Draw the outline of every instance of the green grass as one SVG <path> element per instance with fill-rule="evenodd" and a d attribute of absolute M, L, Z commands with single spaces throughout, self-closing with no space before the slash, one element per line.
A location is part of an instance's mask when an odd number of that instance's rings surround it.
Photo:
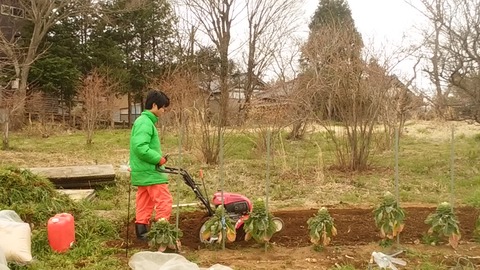
<path fill-rule="evenodd" d="M 344 172 L 333 169 L 335 162 L 335 147 L 324 133 L 307 134 L 306 139 L 301 141 L 286 141 L 286 131 L 272 138 L 273 145 L 268 164 L 266 150 L 258 145 L 262 138 L 255 133 L 227 132 L 223 167 L 216 165 L 207 165 L 203 163 L 199 148 L 200 139 L 193 134 L 183 139 L 184 147 L 179 152 L 179 138 L 174 130 L 167 130 L 161 134 L 163 151 L 171 155 L 168 165 L 187 169 L 197 179 L 199 169 L 203 169 L 205 185 L 209 195 L 221 188 L 227 191 L 243 193 L 253 200 L 265 196 L 267 175 L 270 183 L 268 190 L 271 204 L 276 208 L 297 207 L 318 207 L 322 205 L 340 203 L 376 205 L 385 191 L 395 192 L 395 154 L 392 148 L 385 151 L 374 150 L 371 160 L 370 169 L 363 172 Z M 68 254 L 55 254 L 45 248 L 48 244 L 45 233 L 41 231 L 51 211 L 38 218 L 39 226 L 34 232 L 32 246 L 34 252 L 40 259 L 29 267 L 14 266 L 13 269 L 122 269 L 126 265 L 116 257 L 118 250 L 106 247 L 103 242 L 114 239 L 126 215 L 129 179 L 119 174 L 115 186 L 98 189 L 94 201 L 74 205 L 83 213 L 77 224 L 79 242 Z M 128 161 L 130 130 L 102 130 L 95 132 L 92 146 L 85 146 L 85 134 L 79 131 L 51 133 L 48 139 L 30 132 L 13 132 L 10 139 L 11 150 L 0 152 L 0 166 L 12 165 L 24 168 L 30 167 L 99 164 L 112 164 L 117 168 Z M 426 203 L 435 205 L 450 198 L 451 192 L 451 145 L 449 141 L 415 137 L 406 134 L 401 138 L 399 154 L 399 187 L 401 203 Z M 470 135 L 456 136 L 455 147 L 454 193 L 457 204 L 466 204 L 480 207 L 480 134 Z M 194 195 L 178 176 L 171 175 L 171 190 L 175 197 L 174 202 L 187 203 L 196 201 Z M 101 219 L 95 212 L 117 210 L 116 218 Z M 428 257 L 419 269 L 444 269 L 428 263 Z M 25 213 L 34 212 L 34 204 L 26 204 Z M 132 189 L 130 205 L 132 215 L 135 190 Z M 419 133 L 428 135 L 435 132 L 422 128 Z M 350 266 L 343 266 L 339 269 L 355 269 Z M 0 197 L 3 192 L 0 185 Z"/>
<path fill-rule="evenodd" d="M 190 146 L 179 152 L 179 139 L 174 130 L 165 130 L 162 135 L 163 151 L 171 155 L 169 166 L 183 166 L 196 176 L 199 169 L 203 169 L 208 191 L 213 192 L 220 188 L 223 180 L 223 188 L 235 192 L 241 191 L 252 197 L 260 197 L 265 195 L 265 181 L 268 174 L 271 185 L 269 190 L 273 199 L 282 200 L 284 205 L 290 200 L 301 204 L 321 194 L 324 201 L 334 203 L 339 201 L 355 203 L 360 202 L 374 204 L 385 190 L 393 191 L 395 187 L 394 154 L 393 149 L 385 151 L 374 150 L 371 159 L 371 169 L 364 172 L 343 172 L 331 169 L 335 164 L 334 145 L 323 132 L 308 134 L 304 141 L 289 141 L 285 139 L 287 132 L 281 132 L 281 141 L 279 136 L 272 137 L 272 148 L 270 156 L 270 171 L 267 172 L 267 154 L 264 149 L 257 146 L 262 137 L 254 133 L 234 132 L 226 132 L 225 141 L 224 167 L 204 165 L 198 143 L 200 139 L 189 134 L 189 141 L 182 140 Z M 0 152 L 0 165 L 14 165 L 23 167 L 95 164 L 112 164 L 118 166 L 127 162 L 128 156 L 129 130 L 102 130 L 95 133 L 93 145 L 86 147 L 85 136 L 82 132 L 56 133 L 47 138 L 23 133 L 13 133 L 11 140 L 12 150 Z M 399 185 L 401 201 L 413 202 L 436 203 L 439 197 L 449 199 L 451 190 L 451 143 L 447 140 L 433 140 L 426 138 L 410 137 L 406 134 L 401 138 L 399 153 Z M 461 204 L 480 205 L 478 191 L 480 187 L 479 174 L 480 148 L 478 143 L 480 135 L 468 136 L 456 136 L 455 147 L 455 169 L 454 174 L 456 202 Z M 177 189 L 183 202 L 194 199 L 189 189 L 183 185 L 180 178 Z M 117 203 L 110 200 L 107 192 L 99 194 L 101 202 L 95 207 L 102 209 L 111 207 Z"/>
<path fill-rule="evenodd" d="M 15 168 L 0 168 L 0 209 L 7 209 L 15 211 L 22 220 L 32 225 L 32 253 L 35 257 L 35 261 L 29 265 L 27 269 L 74 269 L 79 268 L 79 264 L 86 269 L 99 269 L 99 265 L 106 263 L 104 259 L 119 252 L 115 249 L 106 247 L 103 243 L 107 240 L 117 239 L 118 224 L 95 215 L 89 206 L 73 202 L 70 198 L 55 191 L 53 185 L 46 179 Z M 62 254 L 56 254 L 49 247 L 46 227 L 48 219 L 56 213 L 72 213 L 75 218 L 75 246 L 69 252 Z M 27 267 L 11 264 L 11 269 L 23 269 Z M 119 265 L 118 263 L 110 262 L 111 266 Z"/>

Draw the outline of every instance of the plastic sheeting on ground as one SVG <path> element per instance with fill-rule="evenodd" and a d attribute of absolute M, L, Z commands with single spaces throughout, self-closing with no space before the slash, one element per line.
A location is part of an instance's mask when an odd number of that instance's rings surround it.
<path fill-rule="evenodd" d="M 5 255 L 3 250 L 0 247 L 0 270 L 9 270 Z"/>
<path fill-rule="evenodd" d="M 16 212 L 11 210 L 0 210 L 0 247 L 3 251 L 4 256 L 8 262 L 27 263 L 32 260 L 31 249 L 31 229 L 28 223 L 23 222 Z"/>
<path fill-rule="evenodd" d="M 157 252 L 143 251 L 134 254 L 129 261 L 129 266 L 134 270 L 232 270 L 232 268 L 218 264 L 216 264 L 208 268 L 201 268 L 196 264 L 189 261 L 184 257 L 178 254 L 172 253 L 165 253 Z"/>

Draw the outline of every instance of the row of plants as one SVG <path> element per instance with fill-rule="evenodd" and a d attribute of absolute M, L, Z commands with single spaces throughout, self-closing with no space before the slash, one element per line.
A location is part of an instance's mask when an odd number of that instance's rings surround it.
<path fill-rule="evenodd" d="M 258 243 L 263 244 L 268 244 L 273 235 L 277 230 L 273 214 L 267 210 L 265 203 L 262 199 L 258 199 L 253 204 L 253 209 L 244 223 L 243 229 L 245 233 L 244 240 L 248 241 L 252 239 Z M 234 242 L 237 238 L 237 232 L 235 228 L 235 221 L 226 214 L 225 208 L 221 205 L 215 209 L 215 213 L 205 223 L 205 230 L 200 234 L 204 241 L 208 241 L 214 245 L 219 245 L 225 242 Z M 151 230 L 147 234 L 150 246 L 160 251 L 164 251 L 168 248 L 173 249 L 179 249 L 180 245 L 180 240 L 183 234 L 181 230 L 177 228 L 174 224 L 170 224 L 167 220 L 161 219 L 152 224 Z"/>
<path fill-rule="evenodd" d="M 435 211 L 427 216 L 425 223 L 430 227 L 425 235 L 424 233 L 423 242 L 432 245 L 436 245 L 448 238 L 448 244 L 455 249 L 457 248 L 461 237 L 459 222 L 454 212 L 453 206 L 447 202 L 442 202 L 437 207 Z M 382 239 L 380 243 L 383 246 L 388 246 L 392 244 L 395 238 L 399 236 L 405 225 L 405 212 L 391 193 L 387 192 L 384 196 L 382 203 L 374 210 L 375 223 L 380 232 L 380 235 Z M 476 237 L 480 237 L 480 215 L 476 222 L 476 228 L 474 233 Z"/>
<path fill-rule="evenodd" d="M 436 245 L 448 239 L 448 245 L 455 249 L 458 247 L 461 236 L 458 220 L 450 203 L 446 202 L 442 202 L 437 207 L 435 211 L 427 216 L 425 223 L 430 226 L 426 234 L 424 234 L 423 241 L 425 244 Z M 388 246 L 392 245 L 397 237 L 399 237 L 405 226 L 405 211 L 400 206 L 394 196 L 388 191 L 384 196 L 381 203 L 373 212 L 376 227 L 378 228 L 381 239 L 380 246 Z M 308 224 L 310 239 L 316 250 L 319 250 L 328 245 L 333 237 L 337 234 L 333 219 L 326 208 L 322 206 L 316 215 L 308 220 Z M 474 234 L 475 240 L 480 241 L 480 215 L 476 221 Z"/>
<path fill-rule="evenodd" d="M 455 249 L 458 247 L 461 236 L 458 220 L 450 203 L 442 201 L 433 213 L 429 214 L 425 221 L 429 228 L 423 239 L 424 244 L 436 245 L 448 240 L 448 245 Z M 406 213 L 391 193 L 387 192 L 379 206 L 373 210 L 373 214 L 381 239 L 379 245 L 384 246 L 391 246 L 402 232 L 405 226 Z M 253 239 L 258 243 L 268 243 L 276 230 L 272 214 L 268 212 L 262 200 L 257 200 L 249 217 L 245 222 L 244 228 L 246 241 Z M 321 207 L 318 212 L 308 219 L 307 223 L 310 240 L 313 245 L 314 250 L 319 251 L 330 244 L 332 238 L 338 234 L 334 221 L 327 208 Z M 223 239 L 227 242 L 234 242 L 237 236 L 233 221 L 225 212 L 221 205 L 216 210 L 215 214 L 205 223 L 205 229 L 202 233 L 203 240 L 214 239 L 213 244 L 221 244 Z M 173 224 L 160 220 L 149 233 L 151 246 L 157 248 L 161 251 L 168 247 L 173 248 L 179 243 L 182 233 Z M 480 242 L 480 215 L 476 221 L 474 235 L 476 240 Z M 165 228 L 161 230 L 154 229 L 159 227 Z"/>
<path fill-rule="evenodd" d="M 0 209 L 11 209 L 15 211 L 27 222 L 33 224 L 32 237 L 32 252 L 38 261 L 27 268 L 32 269 L 44 269 L 60 267 L 68 268 L 80 262 L 85 269 L 102 269 L 103 266 L 112 265 L 113 261 L 101 259 L 109 256 L 118 251 L 108 248 L 102 244 L 105 240 L 118 238 L 117 231 L 115 225 L 100 218 L 82 205 L 73 202 L 66 196 L 56 192 L 52 184 L 47 180 L 32 174 L 27 171 L 14 168 L 5 168 L 0 170 Z M 222 207 L 217 208 L 215 215 L 210 218 L 206 226 L 203 237 L 216 239 L 215 244 L 220 244 L 223 240 L 230 242 L 241 237 L 248 241 L 254 241 L 268 244 L 275 231 L 274 217 L 267 209 L 263 200 L 256 200 L 253 209 L 244 226 L 245 236 L 237 236 L 233 221 L 225 215 Z M 75 214 L 77 226 L 76 235 L 77 242 L 71 252 L 62 255 L 49 252 L 45 225 L 48 218 L 59 212 L 71 212 Z M 461 237 L 458 222 L 451 205 L 447 203 L 440 203 L 437 209 L 424 221 L 431 226 L 424 238 L 425 242 L 429 244 L 447 241 L 452 247 L 456 248 Z M 405 225 L 405 212 L 399 205 L 391 193 L 387 193 L 379 206 L 373 212 L 379 233 L 382 238 L 382 244 L 389 245 L 402 232 Z M 338 234 L 333 220 L 326 207 L 321 207 L 318 212 L 307 221 L 310 238 L 315 250 L 321 250 L 330 244 L 332 239 Z M 149 234 L 150 244 L 162 251 L 168 248 L 173 249 L 180 248 L 181 231 L 165 220 L 160 220 L 152 226 Z M 480 239 L 480 216 L 476 223 L 475 235 Z M 11 269 L 25 269 L 25 266 L 9 265 Z M 89 259 L 84 261 L 86 255 Z"/>

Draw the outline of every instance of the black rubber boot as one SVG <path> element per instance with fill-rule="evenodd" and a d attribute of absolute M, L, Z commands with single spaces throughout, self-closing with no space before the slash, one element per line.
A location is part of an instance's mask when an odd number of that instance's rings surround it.
<path fill-rule="evenodd" d="M 136 222 L 135 226 L 135 230 L 136 236 L 138 240 L 147 241 L 148 241 L 146 234 L 148 231 L 147 225 L 145 224 L 137 224 Z"/>

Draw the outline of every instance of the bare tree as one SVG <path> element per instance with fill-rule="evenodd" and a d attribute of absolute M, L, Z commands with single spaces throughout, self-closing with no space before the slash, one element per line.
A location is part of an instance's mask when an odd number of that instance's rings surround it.
<path fill-rule="evenodd" d="M 0 51 L 6 54 L 10 59 L 15 71 L 16 78 L 20 79 L 18 91 L 21 99 L 25 97 L 27 88 L 28 76 L 32 65 L 43 51 L 40 46 L 43 39 L 48 32 L 56 23 L 85 9 L 91 6 L 90 0 L 55 1 L 57 0 L 18 0 L 19 6 L 23 11 L 24 23 L 29 23 L 32 27 L 31 35 L 29 40 L 22 40 L 22 42 L 11 42 L 7 36 L 0 34 Z M 23 39 L 22 33 L 18 32 L 17 38 Z M 20 29 L 15 30 L 20 31 Z"/>
<path fill-rule="evenodd" d="M 6 104 L 4 110 L 0 112 L 0 118 L 3 118 L 4 125 L 4 147 L 8 147 L 8 133 L 12 123 L 15 124 L 21 123 L 25 112 L 25 105 L 27 100 L 28 78 L 33 63 L 44 53 L 46 48 L 41 48 L 41 44 L 50 29 L 57 23 L 69 17 L 91 9 L 95 5 L 89 0 L 73 0 L 67 1 L 45 0 L 19 0 L 13 3 L 16 5 L 10 10 L 16 10 L 17 14 L 13 14 L 16 18 L 10 18 L 10 22 L 8 31 L 0 31 L 0 54 L 3 58 L 1 62 L 11 69 L 10 76 L 12 77 L 10 81 L 18 82 L 18 86 L 14 91 L 8 92 L 9 97 L 0 97 L 0 103 Z M 20 29 L 27 24 L 31 26 L 31 31 L 30 36 L 25 35 Z"/>
<path fill-rule="evenodd" d="M 217 122 L 213 133 L 206 130 L 202 132 L 204 141 L 210 146 L 208 153 L 204 152 L 208 163 L 216 163 L 220 149 L 221 138 L 224 134 L 225 128 L 228 122 L 229 100 L 229 82 L 230 64 L 229 57 L 231 41 L 231 33 L 232 23 L 237 15 L 235 4 L 236 0 L 181 0 L 189 10 L 200 26 L 198 30 L 206 35 L 215 46 L 219 53 L 220 61 L 220 67 L 218 80 L 219 82 L 220 97 L 218 101 L 219 107 L 218 122 Z M 206 121 L 206 113 L 201 117 Z M 205 124 L 201 126 L 207 127 Z"/>
<path fill-rule="evenodd" d="M 273 57 L 273 63 L 271 69 L 278 81 L 285 82 L 297 78 L 298 64 L 298 60 L 300 57 L 300 52 L 301 42 L 298 37 L 296 37 L 293 35 L 289 35 L 284 39 L 283 39 L 276 51 Z"/>
<path fill-rule="evenodd" d="M 215 45 L 220 55 L 220 63 L 219 86 L 221 94 L 220 99 L 220 105 L 219 126 L 223 126 L 227 125 L 229 93 L 229 78 L 230 64 L 229 57 L 231 41 L 231 32 L 232 24 L 237 15 L 235 4 L 235 0 L 189 0 L 184 2 L 186 5 L 194 15 L 196 20 L 200 23 L 201 29 Z"/>
<path fill-rule="evenodd" d="M 182 66 L 175 70 L 170 74 L 157 83 L 162 86 L 160 88 L 164 90 L 170 98 L 171 102 L 171 108 L 169 109 L 172 113 L 176 124 L 180 131 L 182 129 L 183 137 L 183 147 L 188 150 L 192 148 L 193 138 L 192 136 L 195 132 L 197 128 L 194 116 L 195 116 L 196 108 L 199 104 L 203 104 L 204 100 L 206 99 L 203 92 L 199 89 L 198 84 L 197 74 L 186 67 Z"/>
<path fill-rule="evenodd" d="M 2 149 L 6 150 L 10 148 L 9 141 L 9 136 L 11 120 L 12 116 L 16 115 L 20 108 L 20 104 L 24 103 L 24 100 L 20 100 L 20 97 L 11 90 L 4 90 L 0 92 L 0 124 L 2 124 L 3 128 L 2 145 Z"/>
<path fill-rule="evenodd" d="M 18 71 L 19 66 L 18 63 L 17 54 L 15 50 L 15 46 L 18 41 L 13 34 L 9 37 L 0 30 L 0 77 L 7 79 L 2 82 L 7 84 L 5 85 L 0 85 L 0 123 L 2 126 L 2 149 L 9 149 L 9 135 L 11 127 L 11 120 L 17 113 L 24 101 L 24 97 L 23 99 L 15 94 L 15 92 L 18 88 L 18 80 L 15 75 Z"/>
<path fill-rule="evenodd" d="M 470 117 L 480 123 L 480 91 L 475 81 L 480 80 L 480 53 L 478 49 L 480 45 L 480 17 L 479 0 L 422 0 L 419 2 L 407 1 L 425 16 L 430 23 L 432 29 L 424 34 L 429 54 L 429 63 L 425 70 L 429 75 L 432 82 L 435 86 L 435 97 L 434 102 L 437 114 L 444 116 L 447 106 L 454 105 L 468 111 Z M 454 95 L 462 104 L 452 104 L 450 96 Z"/>
<path fill-rule="evenodd" d="M 375 127 L 383 108 L 381 105 L 385 103 L 388 98 L 388 92 L 390 88 L 390 79 L 387 75 L 385 69 L 380 67 L 376 61 L 358 57 L 358 49 L 351 43 L 357 33 L 341 26 L 331 25 L 317 29 L 304 48 L 304 54 L 313 66 L 307 70 L 303 79 L 306 88 L 303 100 L 310 100 L 304 107 L 309 109 L 313 112 L 312 116 L 324 127 L 329 137 L 336 146 L 336 157 L 339 168 L 346 170 L 362 170 L 367 168 L 370 154 L 371 153 Z M 334 122 L 341 122 L 340 126 Z"/>
<path fill-rule="evenodd" d="M 112 12 L 110 11 L 101 9 L 98 1 L 88 0 L 70 0 L 66 1 L 50 0 L 16 0 L 10 2 L 13 13 L 11 17 L 3 16 L 2 29 L 0 32 L 0 53 L 2 62 L 8 62 L 13 72 L 12 74 L 13 80 L 18 80 L 18 88 L 15 94 L 19 95 L 18 100 L 19 101 L 17 113 L 18 118 L 16 122 L 21 122 L 23 115 L 28 85 L 28 77 L 33 64 L 48 48 L 41 47 L 41 44 L 47 34 L 54 25 L 69 17 L 94 12 L 107 14 Z M 144 0 L 133 0 L 128 2 L 126 9 L 136 9 L 143 5 Z M 22 32 L 22 28 L 26 25 L 30 26 L 30 31 L 28 35 Z M 2 3 L 2 7 L 10 3 Z M 9 22 L 5 24 L 7 17 Z"/>
<path fill-rule="evenodd" d="M 445 63 L 443 60 L 445 59 L 444 50 L 442 50 L 442 26 L 444 17 L 443 14 L 444 6 L 449 4 L 445 1 L 437 0 L 424 0 L 413 2 L 409 1 L 405 1 L 419 11 L 431 22 L 433 29 L 427 29 L 423 30 L 424 39 L 422 42 L 424 49 L 418 58 L 421 59 L 428 59 L 423 71 L 427 74 L 434 87 L 434 97 L 432 101 L 436 116 L 440 118 L 444 118 L 448 93 L 444 86 L 444 82 L 443 75 L 445 71 Z"/>
<path fill-rule="evenodd" d="M 13 118 L 18 115 L 19 111 L 23 111 L 23 104 L 28 100 L 34 104 L 38 104 L 41 98 L 38 92 L 33 92 L 33 91 L 23 98 L 15 93 L 17 81 L 13 81 L 14 86 L 1 89 L 0 87 L 0 126 L 2 126 L 2 149 L 6 150 L 10 148 L 10 134 L 12 119 Z"/>
<path fill-rule="evenodd" d="M 95 70 L 84 78 L 83 85 L 79 92 L 79 100 L 82 105 L 82 116 L 83 126 L 86 131 L 86 144 L 91 146 L 94 132 L 98 125 L 99 121 L 109 121 L 109 117 L 111 116 L 111 108 L 113 93 L 111 90 L 112 85 L 108 83 L 106 79 L 102 77 L 98 71 Z"/>
<path fill-rule="evenodd" d="M 248 27 L 248 49 L 246 53 L 246 81 L 244 85 L 245 100 L 243 105 L 238 108 L 245 119 L 248 114 L 249 108 L 254 90 L 258 83 L 258 79 L 263 77 L 267 67 L 271 65 L 275 59 L 275 57 L 282 45 L 284 39 L 292 34 L 292 33 L 299 25 L 299 13 L 304 1 L 299 1 L 281 0 L 277 1 L 259 0 L 248 0 L 246 4 Z"/>

